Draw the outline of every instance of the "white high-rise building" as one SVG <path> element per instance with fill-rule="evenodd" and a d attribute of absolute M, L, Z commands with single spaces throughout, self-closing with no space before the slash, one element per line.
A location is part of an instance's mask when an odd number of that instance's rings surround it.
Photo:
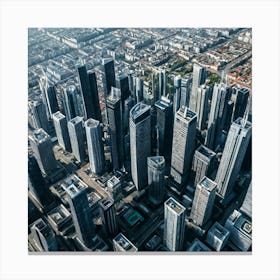
<path fill-rule="evenodd" d="M 191 212 L 191 216 L 190 216 L 194 223 L 199 226 L 204 226 L 206 223 L 211 217 L 215 199 L 216 188 L 217 184 L 213 181 L 206 177 L 205 177 L 201 179 L 201 181 L 197 184 L 194 198 Z"/>
<path fill-rule="evenodd" d="M 179 203 L 173 198 L 169 198 L 164 204 L 164 245 L 171 251 L 178 251 L 183 249 L 183 245 L 185 229 L 185 224 L 186 208 Z"/>
<path fill-rule="evenodd" d="M 192 159 L 195 147 L 196 131 L 197 114 L 186 107 L 181 107 L 177 112 L 175 116 L 174 122 L 173 139 L 172 147 L 171 166 L 171 175 L 177 183 L 181 184 L 185 182 L 191 167 Z"/>
<path fill-rule="evenodd" d="M 233 122 L 230 128 L 221 160 L 216 177 L 217 187 L 217 191 L 221 196 L 222 198 L 226 198 L 230 194 L 232 190 L 243 161 L 251 136 L 252 132 L 252 127 L 251 123 L 239 117 L 237 120 Z"/>

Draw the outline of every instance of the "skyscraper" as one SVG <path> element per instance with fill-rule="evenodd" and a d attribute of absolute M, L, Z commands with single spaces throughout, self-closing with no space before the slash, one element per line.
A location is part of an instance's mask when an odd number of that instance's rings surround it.
<path fill-rule="evenodd" d="M 173 102 L 173 106 L 174 116 L 178 110 L 181 106 L 180 107 L 181 101 L 181 85 L 182 79 L 180 75 L 174 77 L 174 93 Z"/>
<path fill-rule="evenodd" d="M 50 117 L 56 112 L 59 110 L 56 94 L 55 86 L 50 82 L 48 80 L 48 82 L 44 91 L 45 93 L 49 117 Z"/>
<path fill-rule="evenodd" d="M 102 73 L 103 87 L 104 95 L 104 99 L 106 99 L 108 95 L 109 95 L 111 91 L 111 87 L 116 87 L 115 72 L 114 63 L 113 59 L 109 58 L 105 58 L 103 59 L 102 60 L 103 71 Z"/>
<path fill-rule="evenodd" d="M 85 188 L 78 189 L 74 184 L 69 185 L 71 186 L 64 187 L 67 195 L 67 199 L 70 206 L 70 210 L 75 228 L 78 237 L 81 242 L 83 242 L 86 247 L 90 248 L 93 244 L 93 239 L 95 232 L 93 221 Z"/>
<path fill-rule="evenodd" d="M 155 204 L 157 204 L 161 203 L 164 197 L 165 193 L 165 181 L 164 177 L 165 171 L 165 160 L 163 156 L 156 156 L 147 158 L 148 172 L 149 197 L 150 201 L 151 201 Z"/>
<path fill-rule="evenodd" d="M 96 77 L 96 73 L 93 71 L 89 71 L 88 73 L 88 77 L 90 89 L 90 96 L 92 104 L 93 110 L 91 118 L 98 120 L 101 122 L 102 122 L 102 118 L 100 106 L 99 95 L 98 90 Z"/>
<path fill-rule="evenodd" d="M 249 95 L 249 90 L 246 88 L 241 88 L 233 87 L 233 96 L 235 97 L 235 101 L 233 117 L 233 121 L 234 121 L 239 117 L 243 118 L 247 106 Z"/>
<path fill-rule="evenodd" d="M 206 122 L 208 118 L 208 104 L 210 93 L 210 87 L 206 85 L 202 85 L 197 88 L 197 96 L 196 107 L 195 112 L 197 113 L 198 121 L 197 125 L 199 130 L 204 130 L 206 127 Z"/>
<path fill-rule="evenodd" d="M 206 177 L 203 177 L 197 184 L 194 198 L 190 217 L 196 225 L 200 226 L 204 226 L 211 217 L 215 199 L 216 189 L 217 184 L 213 181 Z"/>
<path fill-rule="evenodd" d="M 69 152 L 71 152 L 72 151 L 71 146 L 69 134 L 68 130 L 66 117 L 60 112 L 59 111 L 53 114 L 53 120 L 56 133 L 58 141 L 58 144 L 65 150 Z"/>
<path fill-rule="evenodd" d="M 206 75 L 206 69 L 203 67 L 197 64 L 194 64 L 193 67 L 193 71 L 192 86 L 190 99 L 189 108 L 192 110 L 196 112 L 197 93 L 197 88 L 201 85 L 205 83 Z"/>
<path fill-rule="evenodd" d="M 106 101 L 108 119 L 109 123 L 110 139 L 110 144 L 112 160 L 113 168 L 115 170 L 122 168 L 124 159 L 124 152 L 123 133 L 122 110 L 122 105 L 120 97 L 121 93 L 120 89 L 112 87 L 111 90 L 111 94 L 107 98 L 107 103 Z"/>
<path fill-rule="evenodd" d="M 44 220 L 40 218 L 41 219 L 36 220 L 31 227 L 31 233 L 34 240 L 36 244 L 40 251 L 57 251 L 57 242 L 56 237 L 54 233 L 48 224 L 46 224 Z"/>
<path fill-rule="evenodd" d="M 118 226 L 116 218 L 116 209 L 115 211 L 114 201 L 110 198 L 103 198 L 103 199 L 99 201 L 100 213 L 101 218 L 103 226 L 107 235 L 113 237 L 117 235 L 118 231 Z"/>
<path fill-rule="evenodd" d="M 135 88 L 136 94 L 136 98 L 135 103 L 141 102 L 143 99 L 143 88 L 144 86 L 143 81 L 140 77 L 136 77 L 136 84 L 135 86 L 136 90 Z"/>
<path fill-rule="evenodd" d="M 195 176 L 194 185 L 196 186 L 199 181 L 205 176 L 209 177 L 215 166 L 215 161 L 216 153 L 211 150 L 202 144 L 200 147 L 195 150 L 192 166 L 192 170 L 195 172 Z"/>
<path fill-rule="evenodd" d="M 34 131 L 33 132 L 29 137 L 30 144 L 35 157 L 37 161 L 41 171 L 44 175 L 49 175 L 54 171 L 57 169 L 57 163 L 52 148 L 52 144 L 50 138 L 50 137 L 43 129 L 39 129 Z"/>
<path fill-rule="evenodd" d="M 120 73 L 117 78 L 117 79 L 116 83 L 118 88 L 119 88 L 121 93 L 122 109 L 124 110 L 124 103 L 127 98 L 129 98 L 130 95 L 129 82 L 128 76 L 122 73 Z"/>
<path fill-rule="evenodd" d="M 180 106 L 178 107 L 186 106 L 184 107 L 189 107 L 190 98 L 191 84 L 191 79 L 189 78 L 182 78 L 181 83 L 181 89 Z"/>
<path fill-rule="evenodd" d="M 188 177 L 191 165 L 193 153 L 195 148 L 196 130 L 197 114 L 186 107 L 181 107 L 178 111 L 175 116 L 173 135 L 172 151 L 171 166 L 171 175 L 177 183 L 181 184 L 184 183 L 187 178 Z"/>
<path fill-rule="evenodd" d="M 83 118 L 79 116 L 77 116 L 69 121 L 68 124 L 68 128 L 70 139 L 71 144 L 72 152 L 77 160 L 80 162 L 84 162 L 85 160 L 86 155 L 85 146 L 86 139 L 85 138 L 85 129 L 83 125 Z"/>
<path fill-rule="evenodd" d="M 216 146 L 219 144 L 222 132 L 226 121 L 227 111 L 228 108 L 227 105 L 231 97 L 231 87 L 229 87 L 224 84 L 215 84 L 214 86 L 212 99 L 211 106 L 208 123 L 207 137 L 205 143 L 208 148 L 215 150 Z"/>
<path fill-rule="evenodd" d="M 48 119 L 47 117 L 46 108 L 44 104 L 41 100 L 37 100 L 35 101 L 29 101 L 28 103 L 30 112 L 32 116 L 33 120 L 33 125 L 35 129 L 43 128 L 45 131 L 49 133 L 49 128 Z"/>
<path fill-rule="evenodd" d="M 164 204 L 164 245 L 171 251 L 179 251 L 183 249 L 184 236 L 185 230 L 185 221 L 186 211 L 185 207 L 184 207 L 173 198 L 169 198 Z"/>
<path fill-rule="evenodd" d="M 245 197 L 241 207 L 240 210 L 243 214 L 248 215 L 246 216 L 252 219 L 252 182 L 251 182 L 248 189 Z"/>
<path fill-rule="evenodd" d="M 130 110 L 130 141 L 131 163 L 131 170 L 132 178 L 137 190 L 141 190 L 146 186 L 148 181 L 147 170 L 147 157 L 150 156 L 151 150 L 151 125 L 150 106 L 143 103 L 138 103 Z"/>
<path fill-rule="evenodd" d="M 52 203 L 53 201 L 50 190 L 48 188 L 41 173 L 39 166 L 34 156 L 29 154 L 28 159 L 28 185 L 29 189 L 35 196 L 41 205 L 44 207 Z"/>
<path fill-rule="evenodd" d="M 78 104 L 77 97 L 77 90 L 75 85 L 69 85 L 63 90 L 64 96 L 64 104 L 65 114 L 67 121 L 68 121 L 72 119 L 78 115 L 78 111 L 77 104 Z"/>
<path fill-rule="evenodd" d="M 107 182 L 107 189 L 109 193 L 109 197 L 115 202 L 118 202 L 120 199 L 121 194 L 122 190 L 122 184 L 119 178 L 115 176 L 112 176 Z"/>
<path fill-rule="evenodd" d="M 161 100 L 157 101 L 155 105 L 157 112 L 157 120 L 158 140 L 158 144 L 157 142 L 158 150 L 158 155 L 161 155 L 165 157 L 166 161 L 170 164 L 172 147 L 173 119 L 172 102 L 168 99 L 166 97 L 162 97 Z"/>
<path fill-rule="evenodd" d="M 159 70 L 159 99 L 162 96 L 166 96 L 166 86 L 167 80 L 166 82 L 167 76 L 166 72 L 165 70 L 161 70 L 160 72 Z"/>
<path fill-rule="evenodd" d="M 252 131 L 252 127 L 251 123 L 241 118 L 239 118 L 233 122 L 230 128 L 221 160 L 216 177 L 217 186 L 217 190 L 221 197 L 225 199 L 231 192 L 233 188 L 242 164 L 246 151 L 248 145 L 251 137 Z"/>
<path fill-rule="evenodd" d="M 88 149 L 88 153 L 90 164 L 91 169 L 93 173 L 98 174 L 98 175 L 103 173 L 104 169 L 105 160 L 103 143 L 102 141 L 103 129 L 101 123 L 97 120 L 92 119 L 88 119 L 85 123 L 86 132 L 86 136 Z"/>
<path fill-rule="evenodd" d="M 129 131 L 129 115 L 130 111 L 134 104 L 134 101 L 132 97 L 130 97 L 126 99 L 124 103 L 123 120 L 123 132 L 125 136 Z"/>

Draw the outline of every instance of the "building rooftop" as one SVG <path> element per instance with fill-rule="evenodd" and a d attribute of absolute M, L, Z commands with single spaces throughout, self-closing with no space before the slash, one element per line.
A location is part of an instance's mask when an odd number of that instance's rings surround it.
<path fill-rule="evenodd" d="M 190 121 L 196 118 L 197 116 L 197 114 L 193 111 L 188 108 L 183 106 L 184 107 L 182 107 L 178 110 L 176 114 L 184 119 L 188 121 Z"/>
<path fill-rule="evenodd" d="M 50 136 L 41 128 L 39 129 L 34 130 L 30 137 L 34 142 L 38 143 L 42 143 L 50 139 Z"/>
<path fill-rule="evenodd" d="M 167 98 L 168 97 L 162 96 L 160 100 L 158 100 L 155 104 L 156 107 L 162 110 L 164 110 L 169 107 L 172 106 L 172 101 Z"/>
<path fill-rule="evenodd" d="M 166 205 L 171 209 L 177 213 L 175 214 L 180 214 L 184 212 L 187 209 L 183 206 L 173 198 L 171 197 L 165 202 L 165 206 Z"/>
<path fill-rule="evenodd" d="M 112 176 L 107 182 L 107 186 L 111 186 L 112 187 L 118 185 L 120 182 L 119 178 L 115 177 L 117 176 Z"/>
<path fill-rule="evenodd" d="M 155 156 L 151 157 L 148 157 L 147 160 L 148 165 L 150 165 L 156 168 L 164 168 L 165 166 L 165 160 L 163 156 Z"/>
<path fill-rule="evenodd" d="M 196 151 L 209 158 L 211 158 L 215 156 L 216 154 L 216 153 L 207 147 L 203 145 L 201 145 Z"/>
<path fill-rule="evenodd" d="M 63 204 L 60 204 L 60 205 L 56 207 L 49 212 L 48 213 L 48 217 L 57 225 L 69 218 L 71 215 L 69 211 L 67 210 Z"/>
<path fill-rule="evenodd" d="M 100 206 L 105 210 L 109 209 L 113 204 L 114 206 L 114 201 L 110 198 L 106 198 L 108 197 L 101 199 L 99 202 Z"/>
<path fill-rule="evenodd" d="M 85 122 L 85 126 L 88 127 L 96 127 L 101 123 L 99 121 L 91 118 L 89 119 Z"/>
<path fill-rule="evenodd" d="M 68 122 L 72 123 L 74 125 L 81 122 L 83 119 L 83 117 L 77 116 L 75 117 Z"/>
<path fill-rule="evenodd" d="M 212 235 L 216 237 L 221 240 L 223 240 L 231 233 L 228 230 L 219 223 L 217 222 L 216 221 L 210 229 L 209 228 L 208 235 Z"/>
<path fill-rule="evenodd" d="M 188 250 L 189 251 L 211 251 L 206 245 L 199 240 L 197 239 L 196 238 L 190 246 Z"/>
<path fill-rule="evenodd" d="M 126 251 L 134 252 L 138 250 L 137 249 L 122 233 L 119 233 L 113 240 Z"/>
<path fill-rule="evenodd" d="M 140 121 L 146 117 L 146 116 L 150 116 L 150 106 L 145 104 L 141 102 L 139 102 L 131 109 L 130 113 L 130 117 L 132 118 L 135 123 Z"/>
<path fill-rule="evenodd" d="M 205 176 L 197 183 L 208 191 L 210 192 L 214 190 L 216 187 L 217 185 L 218 184 L 207 177 Z"/>
<path fill-rule="evenodd" d="M 57 119 L 58 120 L 63 119 L 66 117 L 59 111 L 57 111 L 57 112 L 53 114 L 53 118 Z"/>

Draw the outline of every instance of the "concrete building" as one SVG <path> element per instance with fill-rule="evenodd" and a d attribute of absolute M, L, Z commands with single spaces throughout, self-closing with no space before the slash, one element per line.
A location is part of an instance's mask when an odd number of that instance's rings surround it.
<path fill-rule="evenodd" d="M 44 175 L 49 175 L 54 171 L 57 169 L 57 164 L 52 147 L 52 145 L 50 137 L 43 129 L 39 129 L 34 131 L 33 132 L 29 137 L 30 144 L 35 157 L 37 161 L 41 171 Z"/>
<path fill-rule="evenodd" d="M 186 211 L 185 207 L 184 207 L 174 199 L 173 198 L 169 198 L 164 204 L 164 245 L 171 251 L 179 251 L 183 249 L 184 236 L 185 230 L 185 221 Z"/>
<path fill-rule="evenodd" d="M 65 114 L 67 121 L 68 121 L 76 117 L 79 113 L 77 95 L 77 89 L 75 85 L 70 85 L 63 90 L 64 100 L 64 106 Z"/>
<path fill-rule="evenodd" d="M 177 183 L 182 184 L 184 183 L 189 175 L 189 172 L 191 167 L 192 159 L 195 147 L 196 131 L 197 114 L 189 109 L 185 107 L 181 107 L 178 111 L 175 116 L 174 124 L 173 137 L 172 149 L 171 164 L 171 176 Z"/>
<path fill-rule="evenodd" d="M 107 188 L 109 195 L 110 198 L 113 199 L 114 202 L 118 202 L 120 199 L 121 194 L 122 190 L 122 185 L 120 179 L 115 176 L 112 176 L 107 182 Z"/>
<path fill-rule="evenodd" d="M 124 154 L 123 131 L 122 108 L 121 93 L 120 89 L 113 87 L 112 86 L 110 95 L 107 98 L 107 103 L 106 101 L 108 120 L 109 124 L 110 138 L 110 144 L 112 161 L 113 169 L 118 170 L 122 168 L 124 161 Z"/>
<path fill-rule="evenodd" d="M 107 235 L 112 237 L 117 235 L 118 231 L 118 226 L 116 218 L 116 212 L 114 204 L 114 201 L 110 198 L 104 198 L 99 201 L 100 217 L 101 215 L 102 224 L 104 228 Z"/>
<path fill-rule="evenodd" d="M 226 245 L 230 235 L 230 232 L 218 222 L 215 222 L 209 230 L 207 234 L 206 241 L 209 245 L 217 251 L 222 251 L 225 246 Z"/>
<path fill-rule="evenodd" d="M 132 243 L 121 233 L 120 233 L 113 239 L 113 243 L 114 251 L 119 252 L 137 252 L 138 250 L 136 246 Z"/>
<path fill-rule="evenodd" d="M 158 74 L 159 78 L 159 94 L 158 98 L 161 98 L 161 96 L 166 96 L 166 92 L 167 78 L 167 74 L 165 70 L 160 70 Z"/>
<path fill-rule="evenodd" d="M 238 210 L 234 210 L 233 212 L 227 220 L 225 224 L 225 227 L 230 233 L 229 241 L 240 250 L 243 251 L 248 251 L 252 245 L 252 224 L 250 220 L 243 215 Z"/>
<path fill-rule="evenodd" d="M 87 75 L 88 75 L 89 84 L 90 92 L 90 101 L 92 105 L 92 114 L 91 118 L 98 120 L 101 122 L 102 122 L 102 117 L 101 113 L 99 96 L 97 82 L 96 73 L 93 71 L 89 71 Z"/>
<path fill-rule="evenodd" d="M 211 217 L 215 199 L 216 191 L 217 184 L 213 181 L 206 177 L 203 177 L 197 184 L 194 198 L 190 218 L 191 216 L 191 218 L 195 224 L 202 227 L 203 226 L 208 222 Z"/>
<path fill-rule="evenodd" d="M 85 130 L 83 122 L 83 118 L 79 116 L 77 116 L 69 121 L 68 124 L 68 128 L 70 139 L 71 144 L 72 152 L 77 160 L 80 162 L 84 162 L 86 157 L 85 144 L 86 141 L 85 136 Z"/>
<path fill-rule="evenodd" d="M 46 85 L 45 89 L 42 91 L 45 93 L 47 106 L 48 110 L 48 114 L 47 115 L 51 118 L 53 114 L 59 110 L 58 104 L 55 87 L 51 82 L 48 82 Z"/>
<path fill-rule="evenodd" d="M 88 119 L 85 123 L 86 132 L 86 136 L 88 149 L 88 153 L 90 165 L 92 172 L 98 175 L 103 173 L 104 172 L 105 162 L 104 149 L 102 140 L 103 130 L 101 123 L 97 120 L 92 119 Z"/>
<path fill-rule="evenodd" d="M 152 203 L 157 204 L 155 205 L 160 204 L 163 200 L 165 193 L 165 181 L 164 177 L 165 171 L 165 160 L 163 156 L 154 156 L 152 157 L 148 157 L 147 159 L 148 171 L 148 178 L 149 194 L 149 198 Z"/>
<path fill-rule="evenodd" d="M 56 237 L 54 233 L 48 224 L 46 224 L 44 220 L 40 218 L 41 219 L 36 220 L 31 227 L 31 232 L 33 239 L 35 242 L 40 251 L 57 251 L 58 247 L 57 246 L 57 242 Z"/>
<path fill-rule="evenodd" d="M 150 106 L 140 102 L 133 107 L 130 112 L 130 142 L 131 164 L 131 171 L 132 179 L 138 191 L 146 187 L 148 182 L 147 167 L 147 158 L 151 153 L 151 125 Z"/>
<path fill-rule="evenodd" d="M 250 218 L 252 219 L 252 182 L 251 182 L 248 189 L 244 200 L 240 209 L 240 213 L 241 212 L 246 215 Z"/>
<path fill-rule="evenodd" d="M 207 128 L 206 122 L 208 118 L 208 104 L 211 91 L 211 89 L 209 86 L 205 85 L 202 85 L 197 88 L 197 94 L 196 107 L 195 111 L 197 114 L 198 119 L 197 126 L 199 130 L 203 130 Z"/>
<path fill-rule="evenodd" d="M 61 146 L 65 151 L 72 152 L 69 134 L 68 130 L 66 117 L 60 112 L 59 111 L 54 114 L 53 115 L 53 120 L 56 133 L 58 141 L 59 146 Z"/>
<path fill-rule="evenodd" d="M 124 104 L 125 100 L 129 98 L 130 97 L 129 80 L 127 75 L 123 73 L 120 73 L 117 77 L 116 84 L 118 88 L 119 88 L 121 93 L 122 111 L 124 111 Z"/>
<path fill-rule="evenodd" d="M 69 186 L 65 186 L 64 189 L 67 195 L 67 199 L 70 206 L 70 210 L 78 239 L 87 247 L 90 248 L 93 244 L 93 238 L 95 234 L 95 231 L 92 217 L 87 196 L 86 189 L 82 188 L 78 189 L 78 188 L 74 183 Z"/>
<path fill-rule="evenodd" d="M 228 134 L 225 146 L 219 167 L 217 173 L 216 178 L 217 186 L 217 190 L 221 197 L 225 199 L 231 192 L 233 188 L 242 164 L 246 151 L 248 145 L 251 137 L 252 131 L 252 127 L 251 123 L 241 118 L 239 118 L 232 123 L 230 130 Z"/>
<path fill-rule="evenodd" d="M 173 110 L 174 116 L 178 110 L 182 106 L 180 105 L 181 99 L 181 87 L 182 79 L 180 75 L 174 77 L 174 88 L 173 105 Z"/>
<path fill-rule="evenodd" d="M 192 166 L 192 170 L 195 174 L 194 182 L 194 186 L 196 186 L 199 181 L 205 176 L 209 177 L 211 174 L 215 166 L 215 161 L 216 153 L 211 150 L 202 144 L 200 147 L 196 149 L 194 154 Z"/>

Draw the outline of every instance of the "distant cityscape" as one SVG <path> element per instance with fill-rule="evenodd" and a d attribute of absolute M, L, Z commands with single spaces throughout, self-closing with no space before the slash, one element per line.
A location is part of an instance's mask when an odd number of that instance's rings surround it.
<path fill-rule="evenodd" d="M 252 32 L 252 28 L 28 28 L 28 252 L 33 252 L 129 252 L 133 253 L 150 252 L 252 252 Z"/>

